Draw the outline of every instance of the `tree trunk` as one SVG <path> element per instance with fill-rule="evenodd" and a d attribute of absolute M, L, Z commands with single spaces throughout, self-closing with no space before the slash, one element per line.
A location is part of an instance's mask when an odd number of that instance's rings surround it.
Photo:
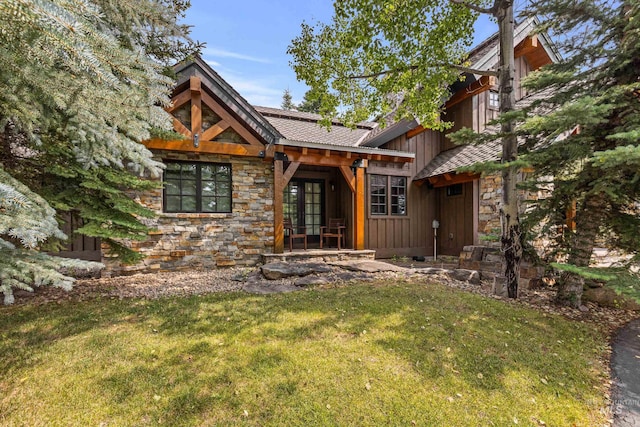
<path fill-rule="evenodd" d="M 509 298 L 517 298 L 520 263 L 522 255 L 521 230 L 518 205 L 517 182 L 517 170 L 513 167 L 506 167 L 502 172 L 502 205 L 500 211 L 502 230 L 501 241 L 502 251 L 505 258 L 504 273 Z M 514 88 L 515 72 L 514 47 L 514 23 L 513 0 L 504 0 L 497 3 L 496 16 L 498 20 L 500 43 L 499 83 L 500 113 L 502 114 L 513 110 L 515 103 L 515 92 Z M 502 140 L 502 164 L 516 161 L 518 149 L 517 137 L 514 133 L 515 127 L 515 121 L 511 120 L 501 124 Z"/>
<path fill-rule="evenodd" d="M 568 263 L 580 267 L 588 267 L 599 231 L 599 226 L 605 219 L 605 213 L 607 205 L 606 199 L 603 195 L 597 194 L 589 194 L 581 206 L 577 209 L 576 216 L 576 230 L 572 237 L 571 250 L 569 254 Z M 570 306 L 576 308 L 580 307 L 582 303 L 582 297 L 584 285 L 584 278 L 577 274 L 568 272 L 563 272 L 558 283 L 558 287 L 556 299 L 559 304 Z"/>

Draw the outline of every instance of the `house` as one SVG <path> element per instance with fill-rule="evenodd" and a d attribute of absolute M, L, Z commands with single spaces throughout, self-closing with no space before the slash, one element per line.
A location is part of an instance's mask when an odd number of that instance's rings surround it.
<path fill-rule="evenodd" d="M 169 141 L 154 139 L 144 143 L 166 166 L 163 176 L 164 188 L 137 196 L 138 201 L 159 214 L 148 223 L 154 230 L 145 241 L 126 243 L 147 257 L 141 263 L 131 266 L 121 265 L 102 248 L 102 257 L 109 274 L 116 274 L 256 264 L 263 254 L 284 252 L 284 217 L 305 228 L 310 247 L 319 243 L 320 228 L 332 218 L 343 218 L 346 224 L 347 248 L 375 250 L 376 257 L 430 255 L 434 253 L 434 219 L 440 223 L 436 244 L 437 254 L 458 255 L 464 246 L 476 244 L 499 228 L 497 209 L 500 193 L 499 177 L 456 172 L 458 167 L 499 158 L 498 145 L 455 147 L 442 132 L 422 128 L 415 120 L 398 120 L 383 128 L 376 123 L 364 122 L 351 129 L 333 121 L 329 132 L 318 124 L 320 117 L 314 114 L 252 106 L 205 62 L 198 58 L 175 68 L 178 79 L 169 111 L 174 117 L 174 128 L 183 138 Z M 497 95 L 494 78 L 470 75 L 452 87 L 454 94 L 446 103 L 446 119 L 455 122 L 454 131 L 466 125 L 481 133 L 497 112 Z M 553 46 L 543 34 L 533 35 L 533 21 L 526 21 L 517 26 L 515 43 L 517 82 L 528 73 L 558 58 Z M 472 51 L 469 60 L 474 68 L 487 70 L 497 67 L 498 41 L 495 34 Z M 527 101 L 527 93 L 517 84 L 517 98 Z"/>

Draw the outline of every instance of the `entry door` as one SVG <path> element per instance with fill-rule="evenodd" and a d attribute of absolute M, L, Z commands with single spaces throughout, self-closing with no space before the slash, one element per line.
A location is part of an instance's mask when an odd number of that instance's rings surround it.
<path fill-rule="evenodd" d="M 301 179 L 292 179 L 284 190 L 284 217 L 290 217 L 294 226 L 300 225 L 306 227 L 307 238 L 309 242 L 319 242 L 320 227 L 323 223 L 324 217 L 324 181 Z"/>

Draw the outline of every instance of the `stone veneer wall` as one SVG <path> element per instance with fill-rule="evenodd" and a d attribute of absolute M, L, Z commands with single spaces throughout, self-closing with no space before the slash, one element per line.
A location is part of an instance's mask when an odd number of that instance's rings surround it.
<path fill-rule="evenodd" d="M 259 262 L 261 254 L 273 252 L 274 231 L 273 180 L 272 164 L 258 158 L 238 157 L 223 155 L 201 155 L 189 153 L 157 152 L 156 157 L 160 159 L 210 162 L 215 163 L 230 163 L 232 170 L 232 213 L 162 213 L 162 188 L 135 197 L 138 201 L 156 212 L 157 218 L 146 221 L 147 225 L 155 229 L 145 241 L 129 241 L 126 245 L 145 255 L 145 259 L 136 265 L 123 265 L 103 250 L 104 276 L 150 272 L 201 269 L 239 265 L 252 265 Z"/>
<path fill-rule="evenodd" d="M 479 181 L 479 199 L 478 222 L 478 238 L 481 245 L 492 247 L 500 247 L 501 224 L 499 213 L 499 207 L 501 203 L 502 187 L 502 180 L 500 174 L 491 174 L 487 175 L 483 174 Z"/>
<path fill-rule="evenodd" d="M 479 244 L 490 247 L 500 247 L 501 224 L 499 212 L 499 208 L 501 204 L 502 192 L 502 180 L 500 174 L 483 174 L 480 179 L 479 198 L 478 229 Z M 526 210 L 526 201 L 538 200 L 544 194 L 535 194 L 528 191 L 519 190 L 519 195 L 521 203 L 519 208 L 521 213 Z M 534 242 L 534 247 L 540 250 L 544 245 L 543 240 Z M 523 174 L 519 172 L 518 181 L 523 180 Z"/>

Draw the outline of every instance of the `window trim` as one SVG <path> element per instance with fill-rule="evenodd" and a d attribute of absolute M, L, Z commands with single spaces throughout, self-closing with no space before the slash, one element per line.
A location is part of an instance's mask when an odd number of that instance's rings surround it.
<path fill-rule="evenodd" d="M 162 195 L 162 212 L 166 214 L 227 214 L 232 213 L 233 209 L 233 170 L 232 163 L 195 161 L 177 160 L 162 160 L 167 167 L 169 164 L 192 165 L 196 166 L 195 193 L 196 208 L 194 211 L 176 210 L 167 210 L 167 188 L 165 184 L 167 182 L 166 177 L 166 169 L 162 175 L 163 188 Z M 203 166 L 215 166 L 213 167 L 226 166 L 229 170 L 229 187 L 227 196 L 229 203 L 229 210 L 203 211 L 202 206 L 204 196 L 202 193 L 202 174 L 201 170 Z M 182 188 L 179 195 L 168 195 L 171 196 L 178 196 L 183 197 Z M 217 198 L 222 198 L 226 196 L 213 196 Z M 208 181 L 219 182 L 216 180 L 205 180 Z"/>
<path fill-rule="evenodd" d="M 368 212 L 370 218 L 399 217 L 408 217 L 408 202 L 409 180 L 408 176 L 396 175 L 369 174 L 368 197 Z M 374 212 L 373 208 L 374 204 L 373 198 L 380 195 L 373 195 L 373 177 L 379 177 L 384 179 L 384 205 L 376 202 L 376 206 L 384 206 L 384 213 Z M 399 194 L 393 195 L 393 188 L 404 188 L 404 213 L 393 213 L 394 206 L 399 207 L 399 203 L 394 203 L 394 198 L 399 199 L 401 195 Z M 392 178 L 400 179 L 404 182 L 404 186 L 392 186 Z"/>
<path fill-rule="evenodd" d="M 499 110 L 500 102 L 499 96 L 499 92 L 491 89 L 487 91 L 487 105 L 489 109 L 495 110 Z M 496 96 L 497 104 L 495 105 L 492 104 L 491 99 L 493 94 L 497 95 Z"/>

